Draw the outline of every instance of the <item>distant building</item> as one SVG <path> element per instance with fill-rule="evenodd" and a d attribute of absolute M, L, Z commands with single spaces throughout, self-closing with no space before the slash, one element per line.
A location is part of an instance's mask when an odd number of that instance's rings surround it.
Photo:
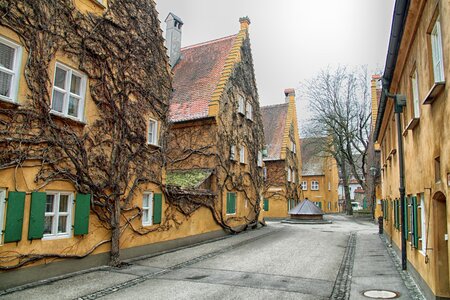
<path fill-rule="evenodd" d="M 301 139 L 302 169 L 302 176 L 301 187 L 303 192 L 303 196 L 313 202 L 326 213 L 330 213 L 339 212 L 338 197 L 338 169 L 336 161 L 332 155 L 322 148 L 329 143 L 326 142 L 326 137 L 322 138 L 305 138 Z"/>
<path fill-rule="evenodd" d="M 301 166 L 300 143 L 295 101 L 295 93 L 294 89 L 285 89 L 285 103 L 267 106 L 261 108 L 261 112 L 264 126 L 266 154 L 264 159 L 265 169 L 264 208 L 266 217 L 271 218 L 284 218 L 288 216 L 288 211 L 296 205 L 301 199 L 300 179 L 301 173 Z"/>

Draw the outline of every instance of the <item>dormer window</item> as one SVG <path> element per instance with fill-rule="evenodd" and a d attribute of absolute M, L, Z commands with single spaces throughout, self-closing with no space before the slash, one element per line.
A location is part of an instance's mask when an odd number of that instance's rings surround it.
<path fill-rule="evenodd" d="M 245 115 L 245 101 L 244 97 L 240 94 L 239 93 L 238 100 L 238 113 L 239 113 L 243 115 Z"/>

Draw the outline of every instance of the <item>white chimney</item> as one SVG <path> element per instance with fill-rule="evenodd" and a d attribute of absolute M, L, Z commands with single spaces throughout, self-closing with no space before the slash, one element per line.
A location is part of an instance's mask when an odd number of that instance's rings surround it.
<path fill-rule="evenodd" d="M 174 13 L 169 13 L 165 20 L 166 24 L 166 48 L 168 49 L 169 61 L 172 68 L 178 61 L 181 55 L 181 30 L 183 23 L 180 18 L 173 14 Z"/>

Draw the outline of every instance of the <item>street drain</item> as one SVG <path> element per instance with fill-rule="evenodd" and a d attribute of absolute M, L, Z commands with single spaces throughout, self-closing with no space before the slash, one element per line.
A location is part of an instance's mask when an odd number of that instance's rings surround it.
<path fill-rule="evenodd" d="M 199 275 L 197 276 L 187 277 L 184 279 L 197 280 L 203 279 L 209 276 L 207 275 Z"/>
<path fill-rule="evenodd" d="M 364 292 L 363 291 L 363 296 L 373 299 L 391 299 L 398 298 L 400 295 L 400 293 L 392 291 L 386 290 L 368 290 Z"/>

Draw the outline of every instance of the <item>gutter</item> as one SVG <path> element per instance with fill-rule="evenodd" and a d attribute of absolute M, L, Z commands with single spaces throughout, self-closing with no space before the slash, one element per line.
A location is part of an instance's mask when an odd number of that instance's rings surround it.
<path fill-rule="evenodd" d="M 410 0 L 396 0 L 392 21 L 392 25 L 389 43 L 384 72 L 382 79 L 382 84 L 383 86 L 380 101 L 377 117 L 374 136 L 374 140 L 377 141 L 381 127 L 388 98 L 386 94 L 390 89 L 393 75 L 396 65 L 399 50 L 404 31 L 404 27 L 408 13 L 410 2 Z"/>

